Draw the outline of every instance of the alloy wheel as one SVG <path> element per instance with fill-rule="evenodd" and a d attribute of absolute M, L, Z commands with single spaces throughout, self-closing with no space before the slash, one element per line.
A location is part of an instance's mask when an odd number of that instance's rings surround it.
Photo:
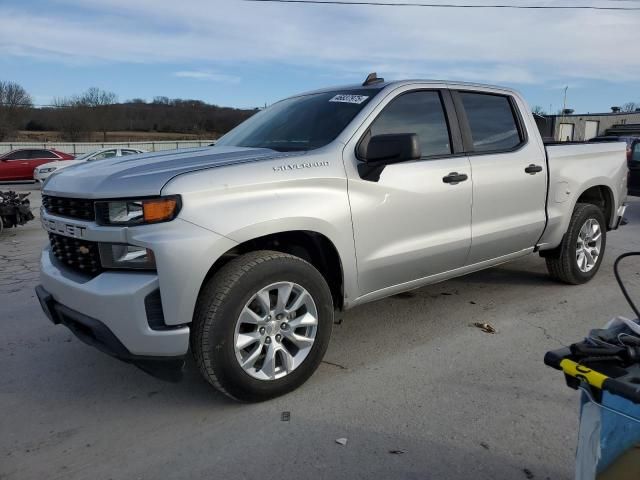
<path fill-rule="evenodd" d="M 314 300 L 305 288 L 293 282 L 277 282 L 264 287 L 253 295 L 242 310 L 235 326 L 234 345 L 236 359 L 243 370 L 252 377 L 259 380 L 274 380 L 284 377 L 296 369 L 307 357 L 314 343 L 318 324 L 318 314 Z"/>
<path fill-rule="evenodd" d="M 578 267 L 582 273 L 586 273 L 592 270 L 597 263 L 601 252 L 602 242 L 602 232 L 601 227 L 597 220 L 589 217 L 585 222 L 580 230 L 577 241 L 576 250 L 576 259 Z"/>

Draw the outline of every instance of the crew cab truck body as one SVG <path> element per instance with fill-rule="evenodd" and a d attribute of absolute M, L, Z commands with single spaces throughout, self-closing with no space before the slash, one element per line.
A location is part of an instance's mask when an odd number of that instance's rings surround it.
<path fill-rule="evenodd" d="M 553 278 L 580 285 L 594 276 L 602 260 L 607 231 L 617 228 L 624 212 L 627 172 L 624 144 L 610 143 L 544 147 L 527 103 L 513 90 L 472 84 L 412 81 L 386 83 L 373 77 L 362 85 L 318 91 L 286 99 L 255 115 L 222 138 L 215 147 L 108 159 L 90 167 L 74 165 L 51 177 L 43 187 L 42 221 L 51 238 L 41 257 L 42 283 L 36 290 L 44 310 L 52 321 L 67 325 L 84 341 L 161 377 L 176 378 L 190 349 L 205 379 L 232 398 L 254 401 L 282 394 L 302 384 L 318 366 L 327 347 L 335 311 L 492 266 L 538 251 L 545 258 Z"/>

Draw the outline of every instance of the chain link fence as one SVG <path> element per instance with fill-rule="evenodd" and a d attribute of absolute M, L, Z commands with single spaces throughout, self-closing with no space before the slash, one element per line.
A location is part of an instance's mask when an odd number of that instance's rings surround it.
<path fill-rule="evenodd" d="M 90 152 L 102 148 L 121 148 L 132 147 L 150 151 L 157 151 L 208 146 L 216 142 L 213 140 L 182 140 L 178 141 L 151 141 L 129 142 L 22 142 L 0 142 L 0 155 L 15 149 L 28 148 L 33 148 L 54 149 L 74 155 L 78 155 Z"/>

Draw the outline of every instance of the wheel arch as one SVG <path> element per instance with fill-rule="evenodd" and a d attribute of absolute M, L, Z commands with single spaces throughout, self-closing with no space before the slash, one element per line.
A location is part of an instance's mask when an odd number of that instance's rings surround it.
<path fill-rule="evenodd" d="M 267 234 L 247 239 L 239 243 L 219 257 L 209 269 L 201 285 L 200 290 L 212 276 L 231 260 L 249 252 L 260 250 L 271 250 L 290 254 L 301 258 L 313 265 L 322 275 L 326 280 L 331 292 L 335 308 L 342 310 L 344 306 L 345 294 L 345 276 L 343 263 L 336 245 L 325 235 L 316 231 L 308 230 L 286 230 Z"/>
<path fill-rule="evenodd" d="M 564 198 L 564 192 L 558 191 L 559 186 L 550 191 L 547 207 L 548 219 L 547 226 L 538 245 L 541 252 L 552 250 L 559 246 L 569 227 L 570 221 L 577 204 L 582 203 L 592 204 L 600 208 L 605 217 L 607 231 L 612 228 L 616 218 L 616 209 L 617 199 L 613 189 L 604 178 L 598 178 L 580 186 L 580 190 L 576 194 L 567 190 L 566 194 L 571 196 L 566 201 L 554 200 L 554 198 Z M 570 188 L 564 185 L 560 190 Z"/>
<path fill-rule="evenodd" d="M 615 218 L 615 204 L 614 195 L 612 189 L 605 185 L 595 185 L 584 189 L 578 196 L 572 210 L 572 213 L 578 203 L 587 203 L 595 205 L 602 210 L 606 221 L 607 230 L 611 229 L 612 220 Z"/>

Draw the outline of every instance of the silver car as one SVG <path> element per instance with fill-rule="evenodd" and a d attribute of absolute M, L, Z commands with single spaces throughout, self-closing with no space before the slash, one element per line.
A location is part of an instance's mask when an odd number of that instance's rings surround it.
<path fill-rule="evenodd" d="M 47 163 L 34 169 L 34 180 L 40 182 L 44 182 L 50 175 L 59 170 L 77 164 L 121 156 L 132 155 L 146 152 L 146 150 L 128 147 L 126 148 L 111 148 L 107 147 L 92 151 L 78 156 L 74 160 L 51 162 Z"/>
<path fill-rule="evenodd" d="M 220 391 L 242 401 L 258 401 L 286 393 L 301 385 L 317 368 L 327 348 L 336 311 L 503 263 L 536 252 L 545 258 L 551 276 L 565 283 L 580 284 L 593 278 L 601 264 L 608 232 L 618 227 L 625 207 L 627 169 L 624 143 L 599 143 L 544 146 L 527 104 L 517 92 L 506 88 L 449 82 L 415 81 L 387 82 L 370 75 L 364 84 L 316 91 L 288 98 L 254 115 L 218 141 L 214 147 L 114 158 L 73 168 L 52 177 L 44 187 L 42 221 L 50 240 L 41 257 L 42 284 L 36 289 L 44 310 L 53 322 L 66 325 L 85 342 L 162 378 L 179 379 L 187 352 L 191 351 L 204 378 Z"/>

